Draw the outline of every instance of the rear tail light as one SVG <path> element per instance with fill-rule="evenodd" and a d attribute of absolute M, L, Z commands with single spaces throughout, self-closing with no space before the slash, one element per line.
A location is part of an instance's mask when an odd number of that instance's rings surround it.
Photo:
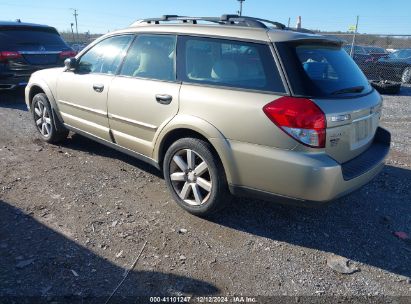
<path fill-rule="evenodd" d="M 77 53 L 76 52 L 71 50 L 72 51 L 64 51 L 60 52 L 59 57 L 62 59 L 64 59 L 76 56 Z"/>
<path fill-rule="evenodd" d="M 15 51 L 1 51 L 0 54 L 0 61 L 6 61 L 12 59 L 17 59 L 22 57 L 20 53 Z"/>
<path fill-rule="evenodd" d="M 325 148 L 326 130 L 326 117 L 322 110 L 312 101 L 306 98 L 282 97 L 264 106 L 263 110 L 270 120 L 276 124 L 280 128 L 288 135 L 305 145 L 316 148 Z"/>

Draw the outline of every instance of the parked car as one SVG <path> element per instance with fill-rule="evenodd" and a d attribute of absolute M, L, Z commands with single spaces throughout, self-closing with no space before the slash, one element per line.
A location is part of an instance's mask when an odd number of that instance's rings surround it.
<path fill-rule="evenodd" d="M 372 66 L 372 74 L 375 75 L 374 79 L 378 79 L 396 81 L 404 83 L 411 83 L 411 49 L 402 49 L 397 51 L 390 54 L 386 57 L 381 58 L 375 62 Z"/>
<path fill-rule="evenodd" d="M 64 60 L 76 54 L 73 51 L 63 40 L 58 33 L 55 28 L 43 25 L 32 24 L 19 22 L 0 22 L 0 90 L 9 90 L 17 87 L 26 85 L 31 74 L 35 71 L 46 68 L 64 66 Z"/>
<path fill-rule="evenodd" d="M 163 172 L 165 181 L 177 203 L 188 212 L 203 216 L 220 209 L 233 194 L 274 199 L 280 202 L 313 205 L 326 202 L 347 194 L 367 183 L 382 169 L 390 144 L 390 133 L 378 126 L 381 114 L 382 98 L 371 86 L 358 67 L 342 48 L 340 40 L 323 36 L 289 31 L 280 23 L 256 18 L 225 15 L 221 17 L 206 18 L 167 16 L 139 21 L 126 29 L 107 34 L 86 48 L 74 58 L 67 59 L 65 68 L 46 69 L 33 74 L 25 92 L 27 107 L 31 112 L 40 137 L 46 142 L 55 143 L 64 140 L 70 130 L 148 162 Z"/>
<path fill-rule="evenodd" d="M 373 62 L 383 57 L 387 57 L 389 53 L 383 48 L 382 47 L 372 46 L 364 46 L 365 51 L 371 56 L 371 59 Z"/>
<path fill-rule="evenodd" d="M 366 51 L 365 47 L 357 45 L 354 45 L 354 47 L 353 52 L 354 50 L 353 58 L 356 63 L 361 67 L 363 65 L 367 63 L 372 62 L 372 56 Z M 344 45 L 343 47 L 346 52 L 350 55 L 351 55 L 351 50 L 352 46 L 350 45 Z"/>
<path fill-rule="evenodd" d="M 76 44 L 72 44 L 71 47 L 74 51 L 78 53 L 79 52 L 84 49 L 87 45 L 88 44 L 82 44 L 74 43 Z"/>

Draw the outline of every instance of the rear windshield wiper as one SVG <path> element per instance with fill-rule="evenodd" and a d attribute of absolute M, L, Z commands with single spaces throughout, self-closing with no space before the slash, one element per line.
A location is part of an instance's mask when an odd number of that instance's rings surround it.
<path fill-rule="evenodd" d="M 331 95 L 336 95 L 348 93 L 360 93 L 364 90 L 364 86 L 354 86 L 356 87 L 351 87 L 338 90 L 331 93 Z"/>

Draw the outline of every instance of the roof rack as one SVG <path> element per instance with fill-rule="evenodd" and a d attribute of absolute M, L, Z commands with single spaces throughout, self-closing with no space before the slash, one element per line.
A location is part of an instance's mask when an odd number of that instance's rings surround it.
<path fill-rule="evenodd" d="M 250 27 L 268 29 L 266 28 L 270 28 L 265 24 L 269 24 L 278 28 L 279 29 L 286 29 L 285 25 L 281 23 L 265 19 L 258 18 L 245 16 L 233 15 L 227 14 L 220 17 L 194 17 L 174 15 L 164 15 L 159 18 L 153 18 L 143 19 L 136 22 L 130 26 L 135 26 L 143 24 L 159 24 L 165 22 L 175 21 L 179 21 L 183 23 L 187 23 L 196 24 L 200 21 L 215 23 L 223 25 L 233 25 Z"/>

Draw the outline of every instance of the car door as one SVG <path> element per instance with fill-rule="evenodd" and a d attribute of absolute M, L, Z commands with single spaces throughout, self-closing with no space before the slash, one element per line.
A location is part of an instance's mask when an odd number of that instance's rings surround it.
<path fill-rule="evenodd" d="M 107 38 L 99 42 L 91 48 L 79 58 L 75 69 L 65 71 L 59 76 L 57 86 L 57 102 L 64 122 L 72 127 L 76 128 L 105 140 L 111 141 L 107 113 L 107 96 L 110 84 L 119 67 L 129 45 L 134 37 L 133 35 L 120 35 Z"/>
<path fill-rule="evenodd" d="M 112 81 L 108 95 L 108 114 L 110 127 L 115 141 L 119 145 L 144 155 L 151 156 L 153 149 L 156 132 L 168 123 L 176 114 L 178 110 L 179 91 L 181 84 L 176 81 L 175 60 L 176 36 L 171 35 L 139 34 L 130 47 L 119 73 Z"/>

